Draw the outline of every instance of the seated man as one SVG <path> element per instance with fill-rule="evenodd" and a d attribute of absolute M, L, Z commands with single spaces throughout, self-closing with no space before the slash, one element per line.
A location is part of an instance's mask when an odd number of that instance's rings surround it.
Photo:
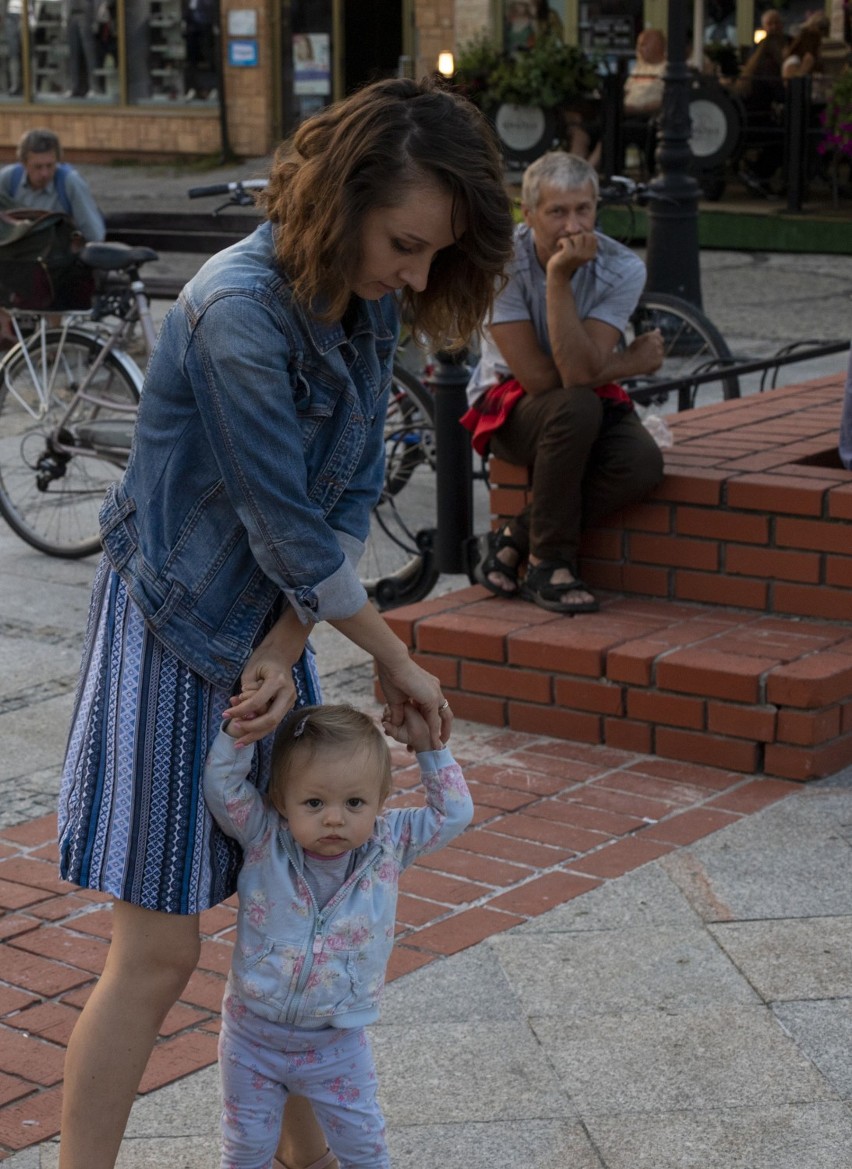
<path fill-rule="evenodd" d="M 0 209 L 27 208 L 46 212 L 53 211 L 64 212 L 70 216 L 86 241 L 102 241 L 106 234 L 105 222 L 86 181 L 73 167 L 61 161 L 62 152 L 58 136 L 49 129 L 33 129 L 23 134 L 17 148 L 18 162 L 0 168 Z M 20 338 L 6 310 L 0 309 L 0 350 L 10 349 Z"/>
<path fill-rule="evenodd" d="M 641 498 L 662 480 L 662 458 L 658 447 L 634 411 L 632 401 L 616 383 L 620 377 L 653 373 L 662 363 L 663 343 L 658 329 L 638 337 L 623 351 L 616 350 L 642 290 L 646 274 L 642 261 L 626 247 L 595 231 L 598 180 L 593 167 L 577 156 L 557 151 L 543 155 L 525 171 L 522 190 L 523 224 L 516 229 L 515 254 L 506 287 L 498 295 L 467 394 L 472 408 L 462 422 L 474 431 L 474 447 L 481 452 L 486 435 L 493 453 L 510 462 L 532 467 L 533 504 L 505 528 L 480 539 L 475 579 L 500 597 L 519 595 L 553 612 L 571 613 L 595 611 L 599 604 L 576 574 L 580 532 L 626 504 Z M 526 578 L 519 586 L 519 567 L 527 560 Z"/>
<path fill-rule="evenodd" d="M 0 168 L 0 195 L 5 196 L 2 202 L 4 206 L 26 207 L 44 211 L 61 211 L 70 215 L 86 241 L 99 241 L 105 239 L 106 231 L 104 219 L 84 178 L 71 166 L 60 161 L 62 156 L 60 141 L 55 133 L 46 129 L 34 129 L 21 136 L 17 150 L 18 162 Z"/>

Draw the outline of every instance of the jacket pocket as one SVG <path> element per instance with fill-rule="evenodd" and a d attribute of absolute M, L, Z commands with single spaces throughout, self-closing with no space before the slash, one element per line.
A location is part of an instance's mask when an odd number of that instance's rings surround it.
<path fill-rule="evenodd" d="M 259 949 L 249 952 L 243 950 L 240 961 L 234 963 L 234 976 L 242 994 L 247 998 L 272 1003 L 283 1015 L 292 1004 L 292 998 L 304 966 L 304 949 L 297 944 L 276 943 L 266 940 Z"/>
<path fill-rule="evenodd" d="M 371 1005 L 370 996 L 365 994 L 364 976 L 362 972 L 364 965 L 364 952 L 356 950 L 332 950 L 325 948 L 315 956 L 304 991 L 303 1013 L 315 1018 L 331 1018 L 357 1007 L 362 1008 Z"/>

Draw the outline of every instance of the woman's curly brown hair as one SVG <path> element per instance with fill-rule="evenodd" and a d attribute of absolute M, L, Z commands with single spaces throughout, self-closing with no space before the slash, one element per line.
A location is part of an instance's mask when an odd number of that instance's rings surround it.
<path fill-rule="evenodd" d="M 454 220 L 466 225 L 457 242 L 435 255 L 427 288 L 421 293 L 407 287 L 401 295 L 403 313 L 417 335 L 424 334 L 438 347 L 463 344 L 489 311 L 505 265 L 512 253 L 513 219 L 503 181 L 501 155 L 493 132 L 482 114 L 467 99 L 430 80 L 391 79 L 370 84 L 307 119 L 279 149 L 260 202 L 276 226 L 276 253 L 290 280 L 294 297 L 326 321 L 341 319 L 349 300 L 351 283 L 360 263 L 361 228 L 365 214 L 373 209 L 398 205 L 412 188 L 425 181 L 436 182 L 452 196 Z"/>

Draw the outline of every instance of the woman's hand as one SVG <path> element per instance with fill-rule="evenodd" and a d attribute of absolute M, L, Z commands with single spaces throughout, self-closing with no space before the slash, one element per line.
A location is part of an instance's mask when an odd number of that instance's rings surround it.
<path fill-rule="evenodd" d="M 384 709 L 382 719 L 383 728 L 386 734 L 405 745 L 407 750 L 412 753 L 417 753 L 430 750 L 431 744 L 431 738 L 428 726 L 422 716 L 411 703 L 405 703 L 403 710 L 403 727 L 398 727 L 391 722 L 390 709 L 387 705 Z"/>
<path fill-rule="evenodd" d="M 248 745 L 272 732 L 295 704 L 296 694 L 292 671 L 303 651 L 308 631 L 289 608 L 252 653 L 242 673 L 240 693 L 232 698 L 230 707 L 223 713 L 223 717 L 239 727 L 238 745 Z"/>
<path fill-rule="evenodd" d="M 406 702 L 411 702 L 427 723 L 432 749 L 440 749 L 450 736 L 453 718 L 448 701 L 444 699 L 439 681 L 412 661 L 404 644 L 392 631 L 370 602 L 366 602 L 358 612 L 348 618 L 333 620 L 329 622 L 355 644 L 374 656 L 379 682 L 390 712 L 390 726 L 401 729 L 404 724 L 404 710 Z"/>
<path fill-rule="evenodd" d="M 389 733 L 396 737 L 395 731 L 401 733 L 405 723 L 405 705 L 410 702 L 426 722 L 432 749 L 440 749 L 450 737 L 453 719 L 448 700 L 444 699 L 439 680 L 424 670 L 409 658 L 405 657 L 392 665 L 376 663 L 379 682 L 387 703 Z"/>

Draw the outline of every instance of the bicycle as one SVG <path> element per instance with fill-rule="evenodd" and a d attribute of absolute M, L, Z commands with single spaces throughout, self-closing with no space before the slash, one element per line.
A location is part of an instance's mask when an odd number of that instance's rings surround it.
<path fill-rule="evenodd" d="M 159 257 L 153 249 L 114 243 L 88 243 L 79 257 L 98 274 L 99 285 L 89 310 L 65 313 L 57 327 L 54 313 L 11 309 L 18 342 L 6 355 L 0 367 L 0 514 L 20 537 L 41 552 L 66 559 L 89 556 L 100 549 L 98 514 L 105 490 L 124 472 L 142 385 L 142 371 L 125 350 L 138 327 L 149 351 L 154 345 L 155 331 L 140 268 Z M 25 334 L 19 320 L 36 326 Z M 111 316 L 115 324 L 103 324 Z"/>
<path fill-rule="evenodd" d="M 140 325 L 148 353 L 154 347 L 155 331 L 140 267 L 159 258 L 156 250 L 113 243 L 86 244 L 80 259 L 99 273 L 103 287 L 96 293 L 89 311 L 68 313 L 55 328 L 51 314 L 14 310 L 18 342 L 0 365 L 0 513 L 15 532 L 38 551 L 61 558 L 82 558 L 100 551 L 98 514 L 105 491 L 122 473 L 128 459 L 143 377 L 141 369 L 125 350 L 132 333 Z M 371 528 L 361 563 L 362 580 L 371 598 L 405 597 L 410 581 L 420 572 L 421 550 L 411 523 L 419 530 L 434 526 L 428 478 L 434 471 L 434 433 L 427 390 L 398 360 L 394 363 L 385 431 L 386 485 L 371 517 Z M 225 194 L 227 205 L 248 205 L 265 180 L 248 180 L 191 189 L 190 197 Z M 397 504 L 405 488 L 406 516 Z M 120 273 L 120 281 L 105 278 L 107 272 Z"/>

